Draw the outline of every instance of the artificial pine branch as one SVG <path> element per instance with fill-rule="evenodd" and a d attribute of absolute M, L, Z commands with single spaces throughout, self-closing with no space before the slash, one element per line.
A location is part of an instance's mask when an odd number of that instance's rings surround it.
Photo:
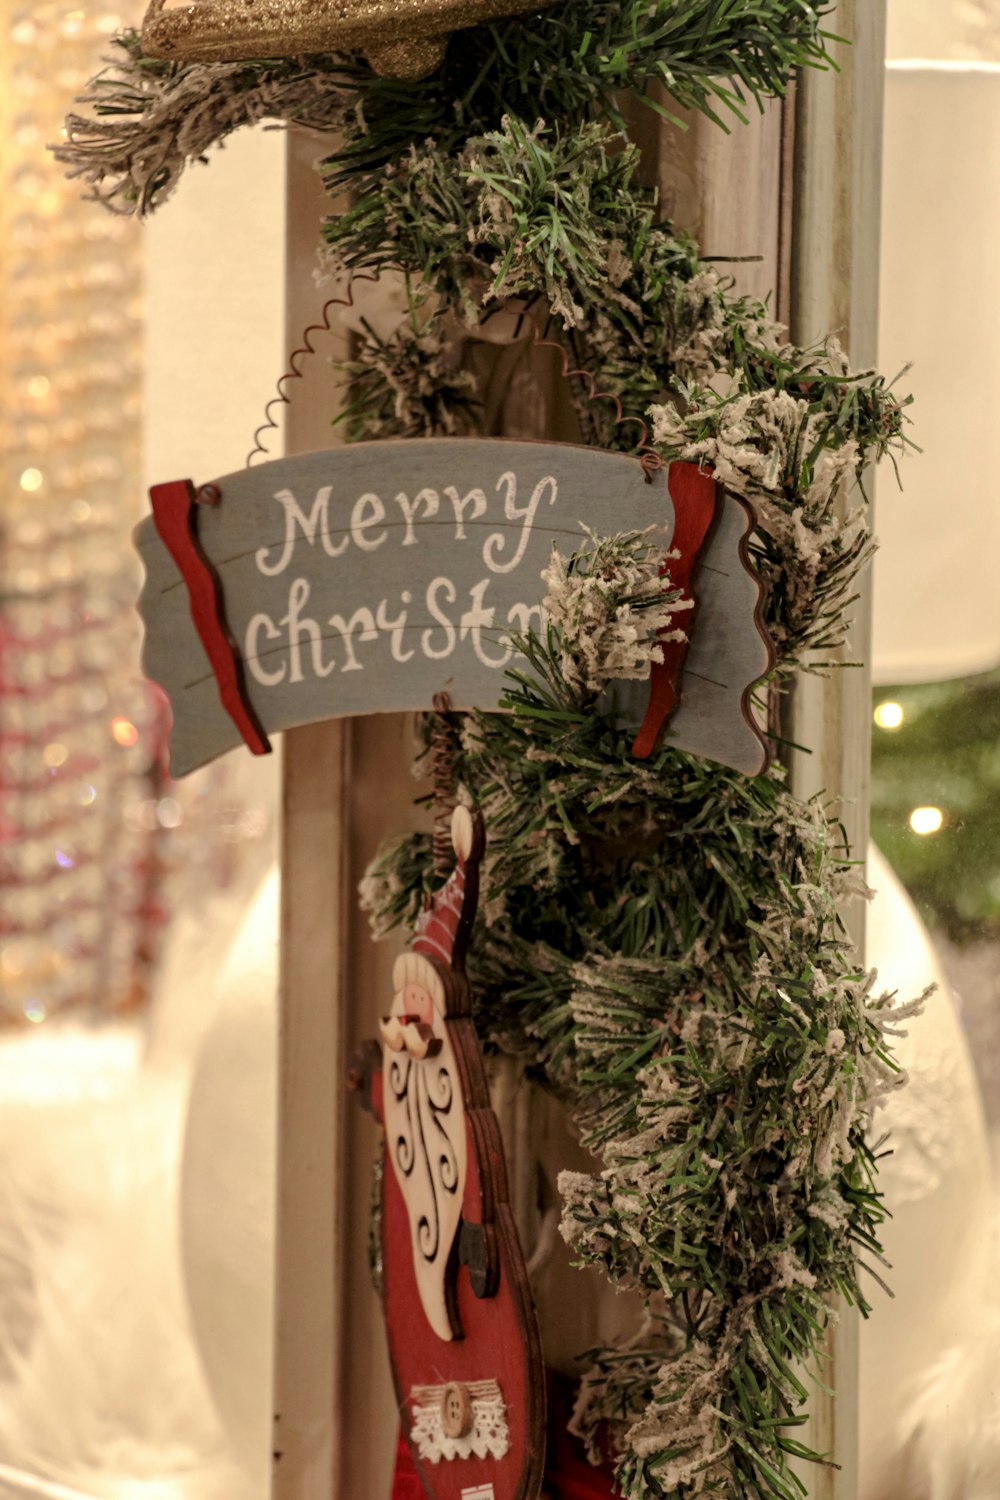
<path fill-rule="evenodd" d="M 801 1493 L 787 1463 L 792 1454 L 818 1459 L 790 1434 L 808 1394 L 794 1372 L 816 1349 L 833 1291 L 868 1311 L 859 1269 L 879 1260 L 878 1227 L 885 1217 L 865 1132 L 876 1101 L 903 1080 L 888 1054 L 888 1039 L 913 1010 L 870 995 L 870 977 L 856 970 L 838 917 L 838 900 L 858 883 L 838 827 L 819 803 L 801 804 L 786 792 L 779 769 L 752 780 L 665 748 L 653 763 L 636 762 L 591 689 L 572 686 L 563 664 L 573 635 L 550 624 L 544 637 L 524 637 L 503 715 L 471 715 L 459 773 L 490 827 L 480 918 L 468 960 L 480 1032 L 502 1048 L 528 1057 L 566 1104 L 585 1144 L 602 1159 L 600 1175 L 562 1174 L 563 1232 L 582 1263 L 599 1264 L 617 1286 L 640 1291 L 650 1309 L 644 1349 L 596 1351 L 576 1423 L 591 1438 L 602 1419 L 614 1423 L 622 1447 L 617 1481 L 628 1500 L 740 1494 L 786 1500 Z M 384 852 L 366 887 L 366 902 L 382 926 L 411 918 L 432 878 L 428 842 L 415 835 Z"/>
<path fill-rule="evenodd" d="M 137 32 L 128 30 L 112 40 L 113 54 L 79 101 L 89 112 L 67 117 L 65 143 L 53 149 L 70 176 L 88 184 L 88 195 L 117 213 L 147 215 L 166 202 L 189 163 L 204 160 L 207 151 L 239 128 L 267 120 L 288 120 L 316 130 L 333 130 L 342 122 L 346 101 L 358 70 L 346 59 L 331 57 L 206 65 L 187 65 L 145 58 Z"/>
<path fill-rule="evenodd" d="M 633 418 L 647 414 L 664 457 L 710 462 L 721 481 L 754 505 L 759 523 L 754 549 L 768 592 L 768 623 L 782 671 L 820 666 L 843 639 L 857 571 L 871 551 L 861 495 L 845 521 L 839 507 L 868 464 L 905 447 L 905 398 L 899 398 L 875 372 L 853 372 L 835 338 L 806 350 L 785 342 L 765 303 L 737 295 L 717 267 L 701 260 L 690 237 L 657 220 L 656 195 L 637 185 L 638 152 L 613 129 L 595 122 L 571 130 L 508 118 L 451 156 L 432 144 L 413 149 L 344 212 L 326 221 L 324 261 L 330 276 L 397 273 L 406 279 L 413 319 L 388 346 L 370 340 L 348 372 L 361 383 L 351 415 L 353 436 L 371 438 L 465 431 L 476 410 L 469 373 L 443 378 L 456 310 L 471 330 L 514 298 L 530 308 L 528 324 L 571 343 L 575 365 L 591 372 Z M 616 425 L 611 404 L 594 404 L 582 383 L 575 388 L 581 414 L 600 446 L 619 447 L 635 443 L 635 426 Z M 433 405 L 426 399 L 428 358 L 434 361 Z"/>
<path fill-rule="evenodd" d="M 458 150 L 466 137 L 497 127 L 506 112 L 579 120 L 600 111 L 620 125 L 619 99 L 631 93 L 646 97 L 653 84 L 663 85 L 681 108 L 698 108 L 725 126 L 725 118 L 745 119 L 745 106 L 782 93 L 797 67 L 831 65 L 821 19 L 832 7 L 799 0 L 567 0 L 550 11 L 465 31 L 451 46 L 444 65 L 432 78 L 411 84 L 377 77 L 357 55 L 328 55 L 222 64 L 164 62 L 144 57 L 137 32 L 128 29 L 115 39 L 110 68 L 96 79 L 83 99 L 89 113 L 69 117 L 67 142 L 56 151 L 69 170 L 88 184 L 92 195 L 121 212 L 148 214 L 166 199 L 184 168 L 238 126 L 264 119 L 283 120 L 327 131 L 356 123 L 333 172 L 336 187 L 363 186 L 411 146 L 433 137 L 442 151 Z"/>

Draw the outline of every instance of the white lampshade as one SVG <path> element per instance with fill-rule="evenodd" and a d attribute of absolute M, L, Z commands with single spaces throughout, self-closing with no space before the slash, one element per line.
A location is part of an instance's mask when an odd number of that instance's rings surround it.
<path fill-rule="evenodd" d="M 883 469 L 875 517 L 880 550 L 875 563 L 873 667 L 876 683 L 933 681 L 981 672 L 1000 664 L 1000 472 L 991 456 L 1000 413 L 1000 63 L 894 60 L 887 66 L 879 367 L 890 375 L 912 362 L 898 389 L 914 393 L 911 435 L 922 450 L 902 462 L 903 493 Z"/>

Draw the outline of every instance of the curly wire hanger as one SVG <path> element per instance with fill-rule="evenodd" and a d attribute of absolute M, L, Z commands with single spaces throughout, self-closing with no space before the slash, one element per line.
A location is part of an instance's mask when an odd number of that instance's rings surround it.
<path fill-rule="evenodd" d="M 263 442 L 264 436 L 270 431 L 279 431 L 275 413 L 282 405 L 291 406 L 291 396 L 288 390 L 289 381 L 303 378 L 302 362 L 309 356 L 317 353 L 312 336 L 332 333 L 331 312 L 335 307 L 354 308 L 354 286 L 356 282 L 378 282 L 378 277 L 368 273 L 352 274 L 348 283 L 346 296 L 333 296 L 325 302 L 320 314 L 320 320 L 308 326 L 302 334 L 302 343 L 290 356 L 288 369 L 278 380 L 275 394 L 264 408 L 264 420 L 253 433 L 254 445 L 246 457 L 246 467 L 250 468 L 258 457 L 268 458 L 268 451 Z"/>
<path fill-rule="evenodd" d="M 647 483 L 652 483 L 654 474 L 663 469 L 663 456 L 649 443 L 649 427 L 641 417 L 625 414 L 620 398 L 615 392 L 600 389 L 593 373 L 583 368 L 571 366 L 569 352 L 562 342 L 544 337 L 549 319 L 544 327 L 526 310 L 519 315 L 517 329 L 527 320 L 533 331 L 533 347 L 556 350 L 561 358 L 561 377 L 568 381 L 578 377 L 585 381 L 588 402 L 611 401 L 615 410 L 615 422 L 617 426 L 636 425 L 639 429 L 639 439 L 633 451 L 641 466 Z M 251 467 L 257 457 L 268 457 L 262 438 L 267 432 L 279 430 L 274 412 L 283 405 L 291 405 L 288 383 L 303 376 L 302 361 L 317 352 L 312 340 L 313 335 L 334 332 L 329 316 L 334 307 L 354 308 L 354 283 L 364 281 L 377 284 L 379 276 L 364 272 L 351 274 L 345 295 L 328 298 L 321 311 L 321 320 L 308 326 L 302 336 L 302 343 L 290 356 L 288 369 L 277 382 L 276 393 L 264 409 L 264 420 L 254 432 L 254 445 L 247 456 L 246 467 Z"/>
<path fill-rule="evenodd" d="M 556 340 L 543 337 L 545 330 L 535 321 L 529 317 L 534 329 L 533 347 L 552 349 L 558 352 L 561 358 L 561 377 L 568 381 L 578 377 L 586 383 L 587 400 L 592 403 L 607 400 L 614 405 L 616 426 L 637 425 L 640 430 L 639 439 L 633 451 L 641 466 L 647 483 L 653 483 L 653 475 L 664 468 L 662 455 L 649 443 L 649 427 L 641 417 L 625 414 L 620 397 L 615 392 L 600 389 L 596 378 L 591 371 L 578 367 L 571 367 L 569 352 L 566 345 Z"/>

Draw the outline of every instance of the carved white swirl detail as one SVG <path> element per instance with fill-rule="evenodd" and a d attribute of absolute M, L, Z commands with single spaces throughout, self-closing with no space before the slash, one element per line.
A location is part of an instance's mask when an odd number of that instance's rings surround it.
<path fill-rule="evenodd" d="M 421 1060 L 405 1050 L 384 1049 L 384 1114 L 388 1158 L 406 1205 L 410 1227 L 415 1276 L 424 1312 L 434 1332 L 445 1341 L 454 1337 L 448 1311 L 444 1276 L 460 1221 L 467 1167 L 467 1146 L 465 1116 L 455 1056 L 442 1019 L 435 1008 L 432 1025 L 441 1050 Z"/>

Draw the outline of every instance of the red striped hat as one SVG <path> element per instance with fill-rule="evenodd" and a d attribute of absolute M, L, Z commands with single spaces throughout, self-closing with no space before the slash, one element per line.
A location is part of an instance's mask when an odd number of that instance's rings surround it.
<path fill-rule="evenodd" d="M 410 980 L 422 983 L 443 1003 L 441 980 L 427 960 L 448 968 L 454 965 L 455 949 L 467 896 L 467 868 L 470 857 L 481 848 L 481 825 L 466 806 L 460 805 L 455 808 L 452 819 L 452 841 L 456 856 L 456 866 L 444 886 L 434 895 L 431 906 L 418 916 L 410 952 L 399 957 L 394 968 L 394 982 L 397 989 Z"/>

